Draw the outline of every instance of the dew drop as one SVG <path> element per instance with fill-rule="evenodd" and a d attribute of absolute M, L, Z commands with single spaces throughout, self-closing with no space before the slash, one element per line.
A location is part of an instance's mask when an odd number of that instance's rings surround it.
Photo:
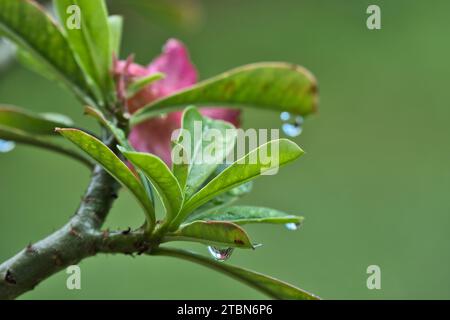
<path fill-rule="evenodd" d="M 285 226 L 288 230 L 292 231 L 296 231 L 297 230 L 301 227 L 301 223 L 286 223 Z"/>
<path fill-rule="evenodd" d="M 0 153 L 6 153 L 12 151 L 15 147 L 15 143 L 11 141 L 1 140 L 0 138 Z"/>
<path fill-rule="evenodd" d="M 280 115 L 280 119 L 285 122 L 282 126 L 282 129 L 285 134 L 290 137 L 296 137 L 300 135 L 302 133 L 303 129 L 304 118 L 300 116 L 292 116 L 290 113 L 286 112 L 282 112 Z M 294 122 L 291 121 L 294 120 Z"/>
<path fill-rule="evenodd" d="M 280 119 L 283 121 L 287 121 L 289 120 L 291 116 L 290 113 L 286 112 L 282 112 L 280 115 Z"/>
<path fill-rule="evenodd" d="M 208 250 L 211 255 L 215 260 L 220 261 L 225 261 L 229 259 L 233 251 L 233 248 L 220 248 L 212 246 L 208 246 Z"/>

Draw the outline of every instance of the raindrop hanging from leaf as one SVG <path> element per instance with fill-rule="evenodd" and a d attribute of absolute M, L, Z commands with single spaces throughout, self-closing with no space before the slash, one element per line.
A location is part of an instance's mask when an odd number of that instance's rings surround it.
<path fill-rule="evenodd" d="M 7 153 L 11 151 L 15 148 L 15 143 L 11 141 L 1 140 L 0 138 L 0 153 Z"/>
<path fill-rule="evenodd" d="M 290 113 L 286 112 L 282 112 L 280 115 L 280 119 L 285 122 L 282 125 L 282 129 L 285 134 L 290 137 L 296 137 L 300 135 L 302 133 L 303 129 L 304 118 L 301 116 L 297 116 L 293 117 Z M 292 119 L 291 120 L 292 117 L 294 121 L 292 124 Z"/>
<path fill-rule="evenodd" d="M 297 230 L 301 227 L 301 223 L 286 223 L 285 226 L 288 230 L 292 231 L 296 231 Z"/>
<path fill-rule="evenodd" d="M 233 248 L 220 248 L 212 246 L 208 246 L 208 250 L 211 255 L 215 260 L 220 261 L 224 261 L 228 260 L 233 252 Z"/>

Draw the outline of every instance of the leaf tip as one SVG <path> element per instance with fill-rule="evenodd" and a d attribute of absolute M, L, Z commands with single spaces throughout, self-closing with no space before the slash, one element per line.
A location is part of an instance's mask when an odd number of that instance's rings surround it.
<path fill-rule="evenodd" d="M 55 127 L 54 130 L 54 132 L 62 135 L 66 129 L 65 128 Z"/>
<path fill-rule="evenodd" d="M 116 145 L 117 148 L 121 153 L 126 154 L 128 153 L 127 149 L 120 145 Z"/>
<path fill-rule="evenodd" d="M 280 144 L 284 144 L 288 150 L 294 153 L 297 158 L 305 154 L 305 152 L 298 144 L 291 140 L 286 138 L 282 138 L 278 140 Z"/>
<path fill-rule="evenodd" d="M 94 110 L 94 108 L 93 107 L 89 105 L 85 105 L 84 108 L 83 112 L 85 116 L 86 115 L 90 114 L 95 111 Z"/>

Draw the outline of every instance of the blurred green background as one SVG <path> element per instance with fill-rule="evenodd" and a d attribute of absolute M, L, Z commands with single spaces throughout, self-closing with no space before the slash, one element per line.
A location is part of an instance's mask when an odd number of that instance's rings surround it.
<path fill-rule="evenodd" d="M 252 194 L 241 203 L 274 207 L 307 217 L 304 226 L 297 232 L 288 231 L 281 226 L 252 226 L 248 228 L 253 238 L 265 245 L 255 251 L 236 251 L 228 263 L 243 266 L 278 277 L 328 299 L 386 299 L 450 298 L 450 203 L 448 195 L 450 190 L 449 106 L 450 44 L 448 40 L 450 2 L 417 0 L 375 1 L 297 0 L 293 1 L 253 0 L 202 1 L 203 21 L 194 28 L 179 28 L 132 9 L 127 1 L 111 0 L 110 12 L 126 14 L 123 56 L 135 51 L 137 61 L 147 63 L 156 55 L 168 37 L 177 37 L 187 44 L 203 79 L 238 65 L 259 61 L 287 61 L 304 65 L 318 77 L 320 88 L 320 112 L 306 121 L 304 134 L 294 140 L 307 151 L 307 155 L 275 176 L 258 179 Z M 36 241 L 63 225 L 76 209 L 89 178 L 88 172 L 79 164 L 56 155 L 28 147 L 19 146 L 12 152 L 0 155 L 0 261 L 7 259 L 32 241 Z M 44 282 L 33 291 L 24 295 L 23 299 L 98 299 L 109 298 L 132 299 L 257 299 L 265 297 L 252 289 L 211 270 L 183 261 L 162 257 L 99 256 L 82 262 L 82 290 L 66 290 L 66 274 L 62 272 Z M 93 127 L 93 123 L 82 116 L 82 109 L 70 94 L 17 64 L 0 74 L 0 101 L 26 107 L 36 111 L 65 112 L 82 124 Z M 143 218 L 139 208 L 127 192 L 123 191 L 106 224 L 113 229 L 139 226 Z M 247 110 L 244 115 L 244 127 L 280 128 L 279 114 Z M 382 30 L 372 32 L 366 28 L 366 9 L 369 4 L 379 4 L 382 11 Z M 382 290 L 368 290 L 366 268 L 371 264 L 380 265 L 382 273 Z M 179 244 L 207 255 L 207 250 L 203 245 Z"/>

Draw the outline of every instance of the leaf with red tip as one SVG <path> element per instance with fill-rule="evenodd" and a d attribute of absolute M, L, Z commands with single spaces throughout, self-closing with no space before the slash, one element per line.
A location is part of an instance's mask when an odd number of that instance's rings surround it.
<path fill-rule="evenodd" d="M 215 246 L 245 248 L 254 248 L 246 232 L 242 228 L 235 224 L 229 222 L 207 221 L 196 221 L 191 223 L 183 225 L 176 231 L 168 235 L 165 239 L 165 241 L 174 241 L 178 240 L 187 241 L 193 241 Z"/>

